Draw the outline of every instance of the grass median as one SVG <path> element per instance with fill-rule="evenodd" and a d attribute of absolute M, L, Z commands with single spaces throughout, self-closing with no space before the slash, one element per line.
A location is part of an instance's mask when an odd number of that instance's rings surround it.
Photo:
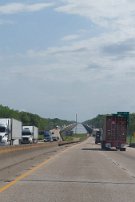
<path fill-rule="evenodd" d="M 87 138 L 87 134 L 75 134 L 68 136 L 64 136 L 63 139 L 65 141 L 83 141 Z"/>

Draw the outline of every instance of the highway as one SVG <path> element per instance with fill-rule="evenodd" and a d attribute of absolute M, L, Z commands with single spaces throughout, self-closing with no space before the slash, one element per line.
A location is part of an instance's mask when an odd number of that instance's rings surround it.
<path fill-rule="evenodd" d="M 25 202 L 23 201 L 32 202 L 67 202 L 71 201 L 76 202 L 127 202 L 135 202 L 135 148 L 127 148 L 127 152 L 121 151 L 103 151 L 100 149 L 100 145 L 95 145 L 93 137 L 91 137 L 81 143 L 72 145 L 57 147 L 59 146 L 54 145 L 50 148 L 28 152 L 27 156 L 25 151 L 19 151 L 20 153 L 0 154 L 0 202 Z"/>

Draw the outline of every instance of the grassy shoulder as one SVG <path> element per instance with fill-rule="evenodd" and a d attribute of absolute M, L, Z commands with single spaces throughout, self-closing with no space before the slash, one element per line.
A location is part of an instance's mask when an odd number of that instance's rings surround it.
<path fill-rule="evenodd" d="M 87 134 L 74 134 L 70 136 L 63 136 L 63 140 L 66 141 L 82 141 L 86 139 L 87 138 Z M 43 140 L 44 139 L 44 135 L 39 134 L 38 136 L 38 140 Z"/>
<path fill-rule="evenodd" d="M 44 135 L 39 134 L 38 136 L 38 140 L 43 140 L 44 139 Z"/>
<path fill-rule="evenodd" d="M 63 139 L 65 141 L 83 141 L 87 138 L 87 134 L 74 134 L 70 136 L 64 136 Z"/>
<path fill-rule="evenodd" d="M 135 136 L 128 136 L 127 139 L 127 144 L 135 143 Z"/>

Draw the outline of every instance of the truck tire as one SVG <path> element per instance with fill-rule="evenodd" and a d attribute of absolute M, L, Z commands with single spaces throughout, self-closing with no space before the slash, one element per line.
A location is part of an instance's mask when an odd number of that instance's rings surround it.
<path fill-rule="evenodd" d="M 126 151 L 126 148 L 120 148 L 120 151 Z"/>
<path fill-rule="evenodd" d="M 102 150 L 106 150 L 105 143 L 106 142 L 101 142 L 101 148 Z"/>

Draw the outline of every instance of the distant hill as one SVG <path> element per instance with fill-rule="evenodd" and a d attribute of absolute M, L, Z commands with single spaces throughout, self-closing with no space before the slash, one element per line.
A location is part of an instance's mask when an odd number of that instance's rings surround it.
<path fill-rule="evenodd" d="M 14 118 L 18 120 L 22 121 L 23 125 L 34 125 L 38 127 L 40 131 L 41 130 L 46 130 L 51 129 L 58 125 L 58 126 L 67 125 L 71 123 L 73 123 L 73 121 L 62 120 L 57 118 L 52 119 L 40 117 L 39 115 L 30 113 L 28 112 L 20 111 L 12 109 L 11 109 L 7 106 L 0 105 L 0 118 Z"/>
<path fill-rule="evenodd" d="M 93 127 L 98 128 L 102 128 L 104 123 L 105 117 L 107 115 L 98 115 L 98 116 L 92 119 L 86 121 L 83 123 Z"/>

